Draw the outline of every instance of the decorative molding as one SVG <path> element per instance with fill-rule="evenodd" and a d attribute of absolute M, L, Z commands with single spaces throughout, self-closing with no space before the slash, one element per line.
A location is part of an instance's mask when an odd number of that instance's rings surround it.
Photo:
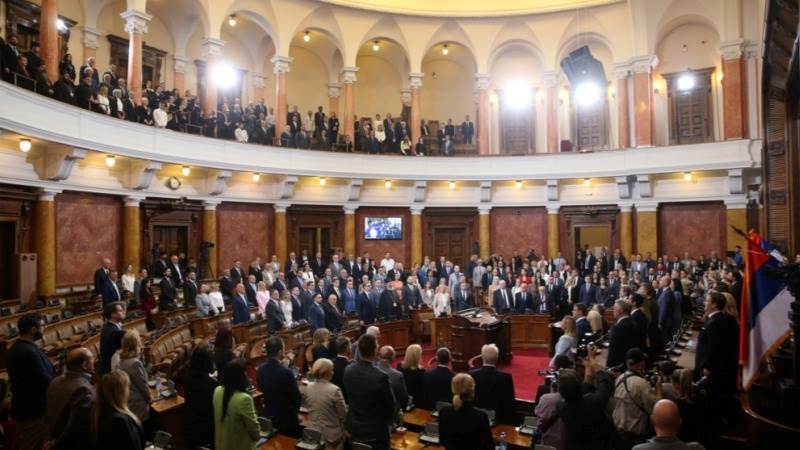
<path fill-rule="evenodd" d="M 346 204 L 344 205 L 343 206 L 343 210 L 345 215 L 354 215 L 357 209 L 358 209 L 358 205 Z"/>
<path fill-rule="evenodd" d="M 547 201 L 558 201 L 559 197 L 559 180 L 555 179 L 548 179 L 546 183 L 547 189 Z"/>
<path fill-rule="evenodd" d="M 483 203 L 487 202 L 491 202 L 492 198 L 492 181 L 480 181 L 480 191 L 479 200 Z"/>
<path fill-rule="evenodd" d="M 546 205 L 547 214 L 555 214 L 555 215 L 559 214 L 561 206 L 556 204 L 555 205 L 551 205 L 550 204 Z"/>
<path fill-rule="evenodd" d="M 744 54 L 745 49 L 747 41 L 741 38 L 732 40 L 720 43 L 720 52 L 722 56 L 723 60 L 729 60 L 742 58 Z"/>
<path fill-rule="evenodd" d="M 479 205 L 478 208 L 477 206 L 479 215 L 490 215 L 490 214 L 492 207 L 491 205 Z"/>
<path fill-rule="evenodd" d="M 218 205 L 222 203 L 220 200 L 204 200 L 203 203 L 203 209 L 206 211 L 216 211 Z"/>
<path fill-rule="evenodd" d="M 613 68 L 616 79 L 625 79 L 629 77 L 632 71 L 632 66 L 630 62 L 624 62 L 618 63 L 613 64 Z"/>
<path fill-rule="evenodd" d="M 418 72 L 410 72 L 409 75 L 409 87 L 412 89 L 417 89 L 421 88 L 424 75 L 424 73 Z"/>
<path fill-rule="evenodd" d="M 635 205 L 636 211 L 637 213 L 642 212 L 655 212 L 658 210 L 659 202 L 646 202 L 638 203 L 638 201 Z"/>
<path fill-rule="evenodd" d="M 618 206 L 620 210 L 621 213 L 628 213 L 632 212 L 633 207 L 633 203 L 624 202 L 626 203 L 619 203 Z"/>
<path fill-rule="evenodd" d="M 251 83 L 254 88 L 261 89 L 265 87 L 265 83 L 266 75 L 260 72 L 251 72 L 250 75 L 251 79 Z"/>
<path fill-rule="evenodd" d="M 632 196 L 631 184 L 628 176 L 621 176 L 619 177 L 615 177 L 615 181 L 617 185 L 618 189 L 619 197 L 621 199 L 630 199 Z"/>
<path fill-rule="evenodd" d="M 37 196 L 38 201 L 49 201 L 51 202 L 55 200 L 55 196 L 63 191 L 60 189 L 51 187 L 47 187 L 41 189 L 38 193 L 38 198 Z"/>
<path fill-rule="evenodd" d="M 746 209 L 748 204 L 746 196 L 742 195 L 732 198 L 724 199 L 724 203 L 727 209 Z"/>
<path fill-rule="evenodd" d="M 83 37 L 82 38 L 82 43 L 84 48 L 98 49 L 99 45 L 98 40 L 103 35 L 99 30 L 86 26 L 81 27 Z"/>
<path fill-rule="evenodd" d="M 173 69 L 174 73 L 181 74 L 185 74 L 187 66 L 191 60 L 187 56 L 173 55 Z"/>
<path fill-rule="evenodd" d="M 328 92 L 328 97 L 331 98 L 339 98 L 341 94 L 341 83 L 329 83 L 327 84 Z"/>
<path fill-rule="evenodd" d="M 409 208 L 411 215 L 420 215 L 422 214 L 425 207 L 421 205 L 410 205 Z"/>
<path fill-rule="evenodd" d="M 630 59 L 630 63 L 633 73 L 651 73 L 652 69 L 657 66 L 659 61 L 657 55 L 642 55 Z"/>
<path fill-rule="evenodd" d="M 273 65 L 273 72 L 276 74 L 282 74 L 289 73 L 293 62 L 293 57 L 284 56 L 280 56 L 276 55 L 270 59 Z"/>
<path fill-rule="evenodd" d="M 299 178 L 296 176 L 288 175 L 283 177 L 282 185 L 280 191 L 280 199 L 290 199 L 293 197 L 296 184 Z"/>
<path fill-rule="evenodd" d="M 424 202 L 426 197 L 427 191 L 427 181 L 415 181 L 413 194 L 415 203 L 419 203 Z"/>
<path fill-rule="evenodd" d="M 286 213 L 288 208 L 292 205 L 288 202 L 278 202 L 272 205 L 275 213 Z"/>
<path fill-rule="evenodd" d="M 645 175 L 641 174 L 636 176 L 635 180 L 639 198 L 648 198 L 652 197 L 652 183 L 651 185 L 650 175 Z"/>
<path fill-rule="evenodd" d="M 549 70 L 542 73 L 542 77 L 543 83 L 545 87 L 549 87 L 558 86 L 560 76 L 559 71 L 553 70 Z"/>
<path fill-rule="evenodd" d="M 356 202 L 360 200 L 364 181 L 363 179 L 351 179 L 350 183 L 348 201 L 352 202 Z"/>
<path fill-rule="evenodd" d="M 401 103 L 405 106 L 410 106 L 411 100 L 411 89 L 401 89 L 399 90 L 401 101 Z"/>
<path fill-rule="evenodd" d="M 357 73 L 359 70 L 359 68 L 354 66 L 350 66 L 342 68 L 341 73 L 341 77 L 342 83 L 349 84 L 354 84 L 357 80 Z"/>
<path fill-rule="evenodd" d="M 733 195 L 736 194 L 744 194 L 744 186 L 743 169 L 728 169 L 729 193 Z"/>
<path fill-rule="evenodd" d="M 138 34 L 143 35 L 148 33 L 148 23 L 152 20 L 153 16 L 141 11 L 131 9 L 123 12 L 120 15 L 125 22 L 125 32 L 131 34 Z"/>
<path fill-rule="evenodd" d="M 87 150 L 75 148 L 67 149 L 49 149 L 42 151 L 41 155 L 34 161 L 34 168 L 40 178 L 44 180 L 57 181 L 63 181 L 68 179 L 76 163 L 87 156 Z"/>
<path fill-rule="evenodd" d="M 489 88 L 491 84 L 491 75 L 487 73 L 476 73 L 475 76 L 477 87 L 481 90 L 485 90 Z"/>
<path fill-rule="evenodd" d="M 145 190 L 149 189 L 156 173 L 162 169 L 162 163 L 148 160 L 132 160 L 129 167 L 127 187 L 136 190 Z"/>
<path fill-rule="evenodd" d="M 225 43 L 221 39 L 211 38 L 205 38 L 202 42 L 203 52 L 203 56 L 206 60 L 217 59 L 222 57 L 222 49 Z"/>
<path fill-rule="evenodd" d="M 209 194 L 213 196 L 217 196 L 223 193 L 226 187 L 226 183 L 228 179 L 232 177 L 232 172 L 227 170 L 220 170 L 213 173 L 209 176 L 207 180 L 210 185 Z"/>
<path fill-rule="evenodd" d="M 123 197 L 124 207 L 133 207 L 137 208 L 140 207 L 141 202 L 145 200 L 146 196 L 144 195 L 128 195 Z"/>

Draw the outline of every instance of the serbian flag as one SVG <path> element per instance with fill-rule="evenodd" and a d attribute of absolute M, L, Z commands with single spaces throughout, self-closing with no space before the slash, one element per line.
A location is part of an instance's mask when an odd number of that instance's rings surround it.
<path fill-rule="evenodd" d="M 789 336 L 790 328 L 788 315 L 793 298 L 787 289 L 786 281 L 778 276 L 769 273 L 770 268 L 778 267 L 784 259 L 777 249 L 767 242 L 755 231 L 751 230 L 747 237 L 747 249 L 745 257 L 745 274 L 742 292 L 740 319 L 740 361 L 743 365 L 742 376 L 742 385 L 747 390 L 757 375 L 763 361 Z M 740 230 L 735 230 L 743 235 Z"/>

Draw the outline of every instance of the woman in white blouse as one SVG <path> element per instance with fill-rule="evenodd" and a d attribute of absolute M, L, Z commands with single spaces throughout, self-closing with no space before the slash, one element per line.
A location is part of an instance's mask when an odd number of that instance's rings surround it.
<path fill-rule="evenodd" d="M 386 135 L 383 126 L 379 124 L 376 129 L 375 133 L 375 137 L 382 146 L 383 144 L 386 139 Z"/>
<path fill-rule="evenodd" d="M 125 272 L 121 277 L 121 286 L 123 291 L 132 292 L 134 291 L 134 286 L 136 278 L 136 274 L 133 271 L 132 265 L 128 265 Z"/>
<path fill-rule="evenodd" d="M 521 277 L 517 277 L 515 280 L 514 285 L 511 289 L 511 293 L 513 298 L 515 298 L 517 293 L 521 292 Z"/>
<path fill-rule="evenodd" d="M 307 263 L 305 263 L 303 267 L 302 271 L 300 275 L 302 282 L 303 286 L 305 286 L 309 281 L 314 282 L 315 280 L 314 274 Z"/>
<path fill-rule="evenodd" d="M 211 292 L 208 295 L 211 302 L 212 307 L 215 313 L 219 313 L 224 311 L 225 309 L 224 301 L 218 285 L 213 285 Z"/>
<path fill-rule="evenodd" d="M 293 307 L 289 290 L 285 290 L 281 295 L 280 300 L 280 306 L 284 316 L 284 323 L 286 328 L 291 328 L 292 322 Z"/>
<path fill-rule="evenodd" d="M 257 283 L 256 301 L 257 301 L 259 313 L 260 313 L 262 317 L 266 318 L 266 312 L 265 308 L 270 299 L 270 295 L 267 289 L 265 282 L 262 281 Z"/>
<path fill-rule="evenodd" d="M 103 114 L 110 115 L 110 104 L 108 96 L 108 86 L 102 85 L 99 89 L 95 102 L 97 111 Z"/>
<path fill-rule="evenodd" d="M 435 293 L 433 288 L 431 286 L 431 280 L 426 280 L 424 284 L 424 288 L 423 288 L 421 293 L 423 302 L 427 307 L 432 308 L 434 301 L 434 297 Z"/>
<path fill-rule="evenodd" d="M 267 263 L 269 264 L 265 264 L 262 270 L 262 274 L 263 280 L 267 287 L 271 288 L 275 281 L 276 277 L 271 263 Z"/>
<path fill-rule="evenodd" d="M 443 314 L 449 316 L 451 312 L 450 297 L 448 288 L 444 285 L 440 285 L 437 289 L 436 293 L 434 297 L 433 305 L 434 315 L 436 317 L 442 316 Z"/>

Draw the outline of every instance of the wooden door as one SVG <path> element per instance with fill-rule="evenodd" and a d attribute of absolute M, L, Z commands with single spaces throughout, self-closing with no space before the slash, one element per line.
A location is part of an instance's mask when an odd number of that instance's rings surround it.
<path fill-rule="evenodd" d="M 663 77 L 667 80 L 668 86 L 670 128 L 670 145 L 688 144 L 708 142 L 713 140 L 712 130 L 711 79 L 713 68 L 689 72 L 667 74 Z M 690 76 L 694 81 L 694 86 L 689 89 L 681 89 L 678 82 L 684 76 Z"/>
<path fill-rule="evenodd" d="M 467 258 L 468 247 L 467 230 L 463 226 L 456 228 L 434 228 L 434 248 L 436 257 L 444 255 L 455 264 L 460 265 L 464 269 Z"/>
<path fill-rule="evenodd" d="M 316 252 L 320 252 L 325 256 L 329 255 L 332 250 L 331 243 L 331 236 L 332 232 L 330 227 L 300 227 L 298 234 L 298 243 L 299 247 L 295 250 L 299 256 L 305 249 L 308 255 L 313 256 Z"/>
<path fill-rule="evenodd" d="M 497 91 L 500 99 L 500 127 L 501 153 L 509 155 L 523 155 L 535 152 L 535 111 L 533 102 L 526 106 L 520 107 L 513 107 L 509 106 L 501 91 Z"/>
<path fill-rule="evenodd" d="M 599 101 L 592 105 L 586 106 L 578 106 L 576 110 L 576 115 L 577 147 L 578 151 L 585 150 L 598 150 L 607 148 L 608 144 L 608 136 L 607 103 L 604 101 Z"/>
<path fill-rule="evenodd" d="M 178 254 L 182 252 L 188 254 L 188 227 L 184 226 L 156 225 L 153 228 L 153 242 L 158 243 L 161 249 L 169 254 Z"/>

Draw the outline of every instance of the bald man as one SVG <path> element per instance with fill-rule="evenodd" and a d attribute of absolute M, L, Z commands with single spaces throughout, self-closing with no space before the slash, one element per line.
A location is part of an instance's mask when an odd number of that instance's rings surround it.
<path fill-rule="evenodd" d="M 95 271 L 94 278 L 93 295 L 99 295 L 102 293 L 106 283 L 109 279 L 111 271 L 111 260 L 108 258 L 104 258 L 102 261 L 102 266 Z"/>
<path fill-rule="evenodd" d="M 54 449 L 69 449 L 90 448 L 89 435 L 91 408 L 95 395 L 91 380 L 94 373 L 95 361 L 94 355 L 87 348 L 82 347 L 71 350 L 68 354 L 65 361 L 66 369 L 64 373 L 53 380 L 48 387 L 46 401 L 47 405 L 46 416 L 48 435 Z"/>
<path fill-rule="evenodd" d="M 650 419 L 657 435 L 645 443 L 634 446 L 633 450 L 704 450 L 703 446 L 695 442 L 685 443 L 678 439 L 677 435 L 681 425 L 681 419 L 678 407 L 672 400 L 663 399 L 655 403 Z"/>

